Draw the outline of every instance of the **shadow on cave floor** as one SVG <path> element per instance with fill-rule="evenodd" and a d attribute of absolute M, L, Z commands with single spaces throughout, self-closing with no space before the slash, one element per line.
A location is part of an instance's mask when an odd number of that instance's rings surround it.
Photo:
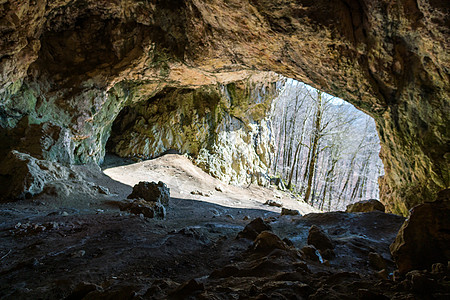
<path fill-rule="evenodd" d="M 259 217 L 263 218 L 279 216 L 279 214 L 273 211 L 253 208 L 234 208 L 203 201 L 171 197 L 171 205 L 166 212 L 171 216 L 167 218 L 184 218 L 196 220 L 200 222 L 203 219 L 213 219 L 222 216 L 230 220 L 241 220 L 248 221 L 246 220 Z"/>
<path fill-rule="evenodd" d="M 166 219 L 151 219 L 121 211 L 108 200 L 99 201 L 84 211 L 56 209 L 30 202 L 22 202 L 15 206 L 2 205 L 0 220 L 0 254 L 2 262 L 0 269 L 0 299 L 83 299 L 75 296 L 95 292 L 89 299 L 104 299 L 107 294 L 113 299 L 185 299 L 185 297 L 171 296 L 182 283 L 194 278 L 196 283 L 186 293 L 207 292 L 208 297 L 199 299 L 215 299 L 212 295 L 223 295 L 219 299 L 234 299 L 233 290 L 239 295 L 248 295 L 250 288 L 255 284 L 259 291 L 274 292 L 289 288 L 296 279 L 299 283 L 309 282 L 307 293 L 311 294 L 331 276 L 336 274 L 333 284 L 351 283 L 357 280 L 374 281 L 377 273 L 367 265 L 367 257 L 370 252 L 379 253 L 385 260 L 389 270 L 394 269 L 389 257 L 388 248 L 404 218 L 378 212 L 359 214 L 349 214 L 340 212 L 299 216 L 280 216 L 278 212 L 262 209 L 235 208 L 197 200 L 172 197 L 168 206 Z M 293 245 L 283 250 L 276 246 L 266 254 L 253 251 L 255 245 L 250 239 L 235 238 L 251 220 L 258 217 L 263 217 L 281 239 L 288 238 Z M 319 261 L 305 260 L 297 250 L 306 245 L 307 232 L 312 224 L 320 226 L 333 240 L 336 258 L 325 265 Z M 278 286 L 268 287 L 275 282 Z"/>
<path fill-rule="evenodd" d="M 234 242 L 234 238 L 249 221 L 243 219 L 259 217 L 275 217 L 277 213 L 258 209 L 237 209 L 190 199 L 171 198 L 166 219 L 151 219 L 121 211 L 107 200 L 103 203 L 92 204 L 83 211 L 68 207 L 58 209 L 34 202 L 22 201 L 15 203 L 1 204 L 0 224 L 0 255 L 1 259 L 0 274 L 0 299 L 24 299 L 37 298 L 60 299 L 66 297 L 76 284 L 86 281 L 101 285 L 103 283 L 113 284 L 123 282 L 139 286 L 143 280 L 148 283 L 159 278 L 181 282 L 193 276 L 202 276 L 229 262 L 237 251 L 243 251 L 248 245 L 247 241 Z M 232 241 L 234 246 L 228 245 L 225 241 Z"/>

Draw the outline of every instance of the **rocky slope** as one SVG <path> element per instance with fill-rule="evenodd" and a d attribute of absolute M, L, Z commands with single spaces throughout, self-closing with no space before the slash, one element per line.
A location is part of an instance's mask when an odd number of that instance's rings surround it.
<path fill-rule="evenodd" d="M 448 128 L 450 80 L 449 9 L 447 1 L 327 0 L 314 1 L 192 0 L 147 1 L 41 0 L 33 1 L 1 0 L 0 5 L 0 118 L 2 142 L 0 152 L 4 158 L 13 148 L 37 158 L 65 163 L 101 161 L 111 124 L 127 101 L 147 100 L 166 87 L 191 88 L 218 83 L 228 83 L 248 77 L 248 70 L 273 71 L 305 82 L 349 101 L 373 116 L 377 123 L 382 145 L 382 155 L 387 175 L 381 180 L 382 200 L 392 212 L 405 214 L 415 204 L 435 199 L 437 192 L 449 187 L 449 139 Z M 14 175 L 2 172 L 2 179 Z"/>

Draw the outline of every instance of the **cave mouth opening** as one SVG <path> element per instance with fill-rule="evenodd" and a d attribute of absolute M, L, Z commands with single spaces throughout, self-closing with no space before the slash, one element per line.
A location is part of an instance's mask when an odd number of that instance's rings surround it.
<path fill-rule="evenodd" d="M 275 175 L 283 185 L 299 198 L 319 209 L 325 211 L 345 210 L 346 206 L 352 203 L 369 199 L 379 199 L 379 193 L 378 178 L 384 174 L 383 164 L 379 156 L 380 148 L 380 142 L 377 132 L 374 119 L 349 103 L 343 100 L 320 91 L 308 85 L 289 78 L 279 96 L 275 99 L 272 112 L 272 130 L 275 149 L 273 160 L 270 167 L 271 173 Z"/>

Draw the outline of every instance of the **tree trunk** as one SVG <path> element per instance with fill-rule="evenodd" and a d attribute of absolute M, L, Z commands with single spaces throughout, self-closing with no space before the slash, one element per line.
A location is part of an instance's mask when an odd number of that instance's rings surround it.
<path fill-rule="evenodd" d="M 298 153 L 300 149 L 301 144 L 301 140 L 297 145 L 293 160 L 292 166 L 290 172 L 288 180 L 287 189 L 289 189 L 291 188 L 292 180 L 294 172 L 297 162 Z"/>
<path fill-rule="evenodd" d="M 308 177 L 307 188 L 305 194 L 304 201 L 309 204 L 309 200 L 311 193 L 312 187 L 312 183 L 315 171 L 315 166 L 317 155 L 318 141 L 319 143 L 322 114 L 322 92 L 318 91 L 317 96 L 317 107 L 315 120 L 314 125 L 314 129 L 312 142 L 311 149 L 311 155 L 308 168 Z"/>

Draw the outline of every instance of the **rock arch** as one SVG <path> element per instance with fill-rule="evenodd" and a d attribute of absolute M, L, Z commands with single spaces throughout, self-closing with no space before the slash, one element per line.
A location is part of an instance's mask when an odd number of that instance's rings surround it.
<path fill-rule="evenodd" d="M 446 1 L 324 0 L 315 1 L 263 0 L 204 1 L 200 0 L 99 1 L 87 0 L 27 1 L 5 0 L 0 3 L 1 26 L 0 31 L 0 120 L 2 139 L 8 142 L 0 148 L 2 155 L 13 149 L 20 149 L 39 158 L 69 163 L 101 160 L 111 122 L 126 103 L 150 97 L 165 88 L 191 88 L 218 83 L 228 83 L 241 80 L 256 71 L 272 71 L 302 81 L 347 100 L 375 118 L 382 144 L 381 156 L 387 173 L 382 181 L 382 200 L 393 212 L 406 214 L 409 208 L 424 201 L 433 201 L 438 191 L 449 187 L 449 100 L 450 84 L 449 7 Z M 39 140 L 31 145 L 24 141 L 23 136 Z"/>

